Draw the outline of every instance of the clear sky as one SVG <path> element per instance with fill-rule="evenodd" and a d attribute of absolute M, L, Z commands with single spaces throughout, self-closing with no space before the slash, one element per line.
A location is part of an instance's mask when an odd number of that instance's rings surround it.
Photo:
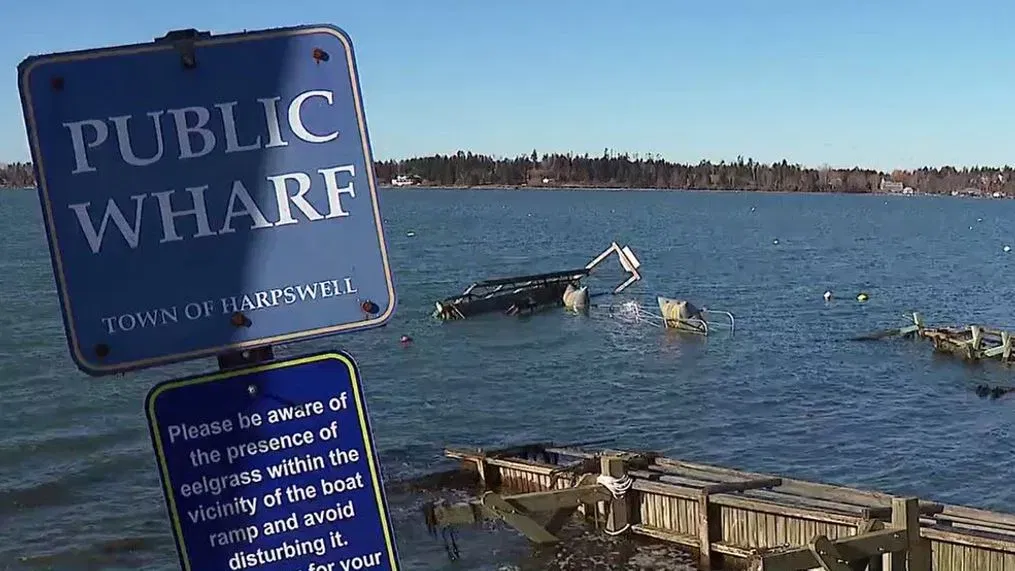
<path fill-rule="evenodd" d="M 152 40 L 171 29 L 193 27 L 218 33 L 297 24 L 333 23 L 347 30 L 355 45 L 374 152 L 381 159 L 464 150 L 499 155 L 557 151 L 602 153 L 603 149 L 656 154 L 681 163 L 748 157 L 767 162 L 784 159 L 809 165 L 864 166 L 885 169 L 931 165 L 1001 165 L 1015 161 L 1015 1 L 812 0 L 612 0 L 374 0 L 351 2 L 344 0 L 3 0 L 0 61 L 9 78 L 0 91 L 0 161 L 29 160 L 15 68 L 26 55 Z"/>

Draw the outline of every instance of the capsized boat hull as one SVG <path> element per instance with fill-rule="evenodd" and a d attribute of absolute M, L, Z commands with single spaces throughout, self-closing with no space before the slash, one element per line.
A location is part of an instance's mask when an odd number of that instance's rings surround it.
<path fill-rule="evenodd" d="M 537 310 L 543 308 L 563 305 L 564 293 L 569 286 L 577 286 L 586 273 L 583 269 L 569 272 L 562 272 L 515 278 L 512 282 L 500 284 L 493 280 L 474 284 L 464 294 L 447 298 L 436 302 L 434 317 L 446 320 L 462 319 L 486 313 L 499 312 L 513 315 Z"/>
<path fill-rule="evenodd" d="M 583 268 L 562 271 L 481 281 L 472 284 L 460 294 L 435 302 L 434 317 L 444 320 L 464 319 L 476 315 L 498 311 L 512 315 L 534 311 L 540 308 L 565 305 L 579 309 L 587 308 L 590 295 L 587 288 L 581 283 L 595 268 L 611 255 L 615 254 L 619 260 L 621 269 L 627 277 L 623 282 L 613 288 L 612 293 L 619 293 L 642 278 L 638 270 L 641 264 L 631 249 L 614 242 Z"/>

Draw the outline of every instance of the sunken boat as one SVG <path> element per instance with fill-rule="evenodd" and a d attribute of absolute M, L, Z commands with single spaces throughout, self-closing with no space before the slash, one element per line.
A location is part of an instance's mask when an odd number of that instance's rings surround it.
<path fill-rule="evenodd" d="M 551 307 L 566 306 L 578 309 L 587 307 L 588 287 L 583 283 L 603 261 L 615 253 L 627 278 L 610 291 L 595 294 L 617 294 L 642 278 L 638 270 L 641 264 L 631 249 L 613 242 L 610 246 L 582 268 L 480 281 L 471 284 L 460 294 L 437 301 L 433 316 L 442 320 L 458 320 L 488 313 L 499 312 L 509 315 L 520 315 Z"/>

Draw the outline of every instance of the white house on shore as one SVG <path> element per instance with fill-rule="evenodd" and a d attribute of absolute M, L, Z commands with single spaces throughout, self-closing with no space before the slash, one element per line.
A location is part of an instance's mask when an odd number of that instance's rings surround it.
<path fill-rule="evenodd" d="M 410 186 L 417 184 L 417 180 L 413 177 L 405 175 L 399 175 L 391 180 L 391 185 L 395 187 L 399 187 Z"/>

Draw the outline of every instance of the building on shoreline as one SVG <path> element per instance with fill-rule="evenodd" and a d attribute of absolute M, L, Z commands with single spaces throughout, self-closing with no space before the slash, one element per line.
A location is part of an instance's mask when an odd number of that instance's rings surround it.
<path fill-rule="evenodd" d="M 913 188 L 905 186 L 903 182 L 888 180 L 882 177 L 880 182 L 879 189 L 882 192 L 897 194 L 903 194 L 908 195 L 915 194 L 915 190 Z"/>
<path fill-rule="evenodd" d="M 418 185 L 421 181 L 420 177 L 409 175 L 398 175 L 391 180 L 391 186 L 398 187 L 411 186 Z"/>

